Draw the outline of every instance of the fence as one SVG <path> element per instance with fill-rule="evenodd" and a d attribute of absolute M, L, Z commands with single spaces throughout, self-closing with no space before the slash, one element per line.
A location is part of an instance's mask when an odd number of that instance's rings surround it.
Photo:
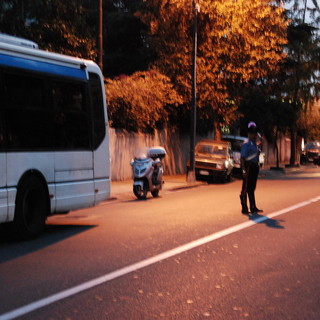
<path fill-rule="evenodd" d="M 188 134 L 182 135 L 178 132 L 173 132 L 168 129 L 157 131 L 153 134 L 132 133 L 125 130 L 118 130 L 111 128 L 109 129 L 110 141 L 111 167 L 111 177 L 113 181 L 130 179 L 132 176 L 130 163 L 137 149 L 141 147 L 161 146 L 166 149 L 167 155 L 164 160 L 164 164 L 165 174 L 182 174 L 186 172 L 186 163 L 189 158 L 190 143 Z M 290 139 L 285 136 L 281 136 L 278 141 L 279 155 L 280 163 L 289 162 L 290 156 Z M 276 156 L 274 144 L 268 144 L 265 140 L 263 147 L 263 151 L 265 154 L 265 166 L 273 166 L 276 162 Z M 197 136 L 196 142 L 206 138 L 213 138 L 213 133 L 209 133 L 206 137 Z"/>

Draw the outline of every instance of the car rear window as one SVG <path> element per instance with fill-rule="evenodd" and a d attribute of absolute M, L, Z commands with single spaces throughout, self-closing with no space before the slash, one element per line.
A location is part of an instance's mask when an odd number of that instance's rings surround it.
<path fill-rule="evenodd" d="M 320 147 L 320 146 L 319 142 L 310 142 L 308 143 L 306 148 L 309 149 L 319 149 Z"/>
<path fill-rule="evenodd" d="M 227 154 L 227 150 L 226 147 L 221 146 L 203 145 L 198 145 L 196 148 L 196 152 L 202 154 L 220 155 L 226 156 L 225 155 Z"/>

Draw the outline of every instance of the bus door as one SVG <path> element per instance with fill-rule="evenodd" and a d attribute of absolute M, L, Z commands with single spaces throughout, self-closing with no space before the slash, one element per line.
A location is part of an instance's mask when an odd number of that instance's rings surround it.
<path fill-rule="evenodd" d="M 7 221 L 8 207 L 8 202 L 7 181 L 7 169 L 6 160 L 5 145 L 4 116 L 4 110 L 1 108 L 0 110 L 0 223 L 3 222 Z M 2 79 L 2 75 L 0 72 L 0 82 L 2 88 L 3 86 Z M 1 93 L 3 99 L 3 94 L 0 89 L 0 95 Z M 1 105 L 2 108 L 3 105 L 3 101 Z"/>
<path fill-rule="evenodd" d="M 8 205 L 7 201 L 7 196 L 6 179 L 7 175 L 6 170 L 7 170 L 6 161 L 6 153 L 2 153 L 0 152 L 0 200 L 0 223 L 6 221 L 7 219 L 7 205 Z"/>
<path fill-rule="evenodd" d="M 6 172 L 7 168 L 6 163 L 6 153 L 2 153 L 0 152 L 0 200 L 0 223 L 6 221 L 7 219 L 7 204 L 8 206 L 7 199 L 7 194 L 6 179 L 7 175 Z"/>
<path fill-rule="evenodd" d="M 90 87 L 93 116 L 93 130 L 94 136 L 93 143 L 94 155 L 93 153 L 94 169 L 95 193 L 95 203 L 105 200 L 110 194 L 110 163 L 109 144 L 108 123 L 106 114 L 107 110 L 105 103 L 106 99 L 105 99 L 103 87 L 101 79 L 99 75 L 95 73 L 89 73 L 89 83 Z"/>
<path fill-rule="evenodd" d="M 74 81 L 67 81 L 57 80 L 52 83 L 53 93 L 53 100 L 55 104 L 54 126 L 55 144 L 57 150 L 55 153 L 55 175 L 56 197 L 56 212 L 67 211 L 82 207 L 94 206 L 93 158 L 91 143 L 91 131 L 90 110 L 88 106 L 87 92 L 87 88 L 85 84 Z"/>
<path fill-rule="evenodd" d="M 106 131 L 106 136 L 104 140 L 97 150 L 95 150 L 94 155 L 94 170 L 95 192 L 95 204 L 96 204 L 104 200 L 110 196 L 110 181 L 111 183 L 110 174 L 110 157 L 109 148 L 108 131 Z"/>
<path fill-rule="evenodd" d="M 55 182 L 56 194 L 55 198 L 56 202 L 56 212 L 65 212 L 83 207 L 89 207 L 94 205 L 94 193 L 93 170 L 93 161 L 92 152 L 88 151 L 71 151 L 67 152 L 55 152 Z"/>

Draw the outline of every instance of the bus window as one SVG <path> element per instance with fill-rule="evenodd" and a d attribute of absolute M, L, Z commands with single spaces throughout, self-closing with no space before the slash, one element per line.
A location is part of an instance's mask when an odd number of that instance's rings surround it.
<path fill-rule="evenodd" d="M 59 81 L 54 81 L 52 89 L 53 100 L 55 111 L 55 117 L 54 121 L 55 125 L 55 141 L 56 147 L 60 148 L 83 149 L 90 149 L 90 134 L 87 110 L 87 102 L 84 84 Z"/>
<path fill-rule="evenodd" d="M 9 107 L 21 107 L 44 108 L 44 102 L 43 93 L 44 95 L 43 81 L 42 79 L 31 77 L 31 76 L 15 74 L 5 74 L 5 98 Z"/>
<path fill-rule="evenodd" d="M 9 150 L 41 150 L 53 147 L 53 136 L 52 127 L 50 124 L 50 110 L 46 108 L 45 99 L 44 80 L 35 76 L 17 73 L 3 73 L 3 88 L 5 112 L 6 130 L 6 143 Z"/>
<path fill-rule="evenodd" d="M 4 140 L 5 135 L 4 124 L 4 104 L 2 103 L 0 103 L 0 151 L 4 149 L 5 145 Z M 0 71 L 0 96 L 3 97 L 3 90 L 2 92 L 3 86 L 1 70 Z"/>
<path fill-rule="evenodd" d="M 100 78 L 97 74 L 93 73 L 89 73 L 89 80 L 91 91 L 91 98 L 93 111 L 94 141 L 94 149 L 98 148 L 105 136 L 105 129 L 106 131 L 105 124 L 104 109 L 103 96 L 101 86 Z"/>

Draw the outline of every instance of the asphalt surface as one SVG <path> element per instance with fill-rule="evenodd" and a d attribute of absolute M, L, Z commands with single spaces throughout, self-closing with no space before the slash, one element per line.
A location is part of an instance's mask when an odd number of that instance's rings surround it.
<path fill-rule="evenodd" d="M 200 184 L 188 186 L 181 177 L 171 177 L 158 199 L 134 200 L 129 181 L 113 185 L 112 199 L 94 208 L 76 211 L 64 216 L 56 216 L 49 218 L 46 233 L 36 240 L 25 242 L 10 242 L 5 239 L 0 239 L 0 320 L 9 319 L 9 311 L 21 312 L 22 316 L 13 318 L 28 319 L 202 319 L 320 319 L 320 247 L 319 242 L 320 220 L 320 168 L 307 168 L 284 173 L 262 172 L 257 188 L 257 202 L 265 211 L 259 216 L 246 217 L 240 214 L 239 195 L 241 181 L 236 180 L 226 184 Z M 58 294 L 50 301 L 41 299 Z M 78 292 L 67 291 L 77 288 Z"/>

